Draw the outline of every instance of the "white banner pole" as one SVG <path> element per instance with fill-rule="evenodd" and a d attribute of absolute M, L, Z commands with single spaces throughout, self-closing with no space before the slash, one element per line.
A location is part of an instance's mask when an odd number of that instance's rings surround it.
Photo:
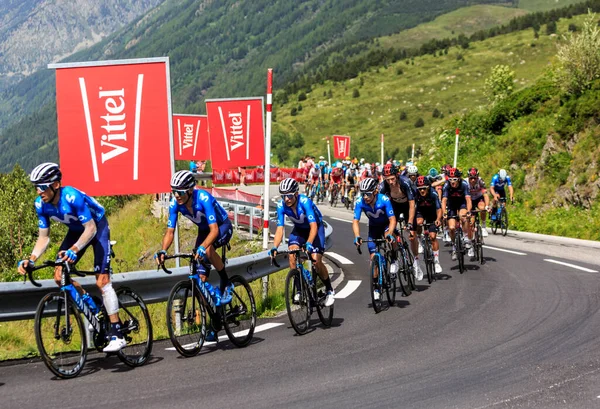
<path fill-rule="evenodd" d="M 383 167 L 385 165 L 384 160 L 384 135 L 382 132 L 381 137 L 381 160 L 380 162 Z"/>
<path fill-rule="evenodd" d="M 327 138 L 327 145 L 328 161 L 330 167 L 332 164 L 331 159 L 330 144 L 329 135 Z"/>
<path fill-rule="evenodd" d="M 271 143 L 271 132 L 272 110 L 272 81 L 273 69 L 269 67 L 267 77 L 267 103 L 266 124 L 265 147 L 265 163 L 264 172 L 265 178 L 263 200 L 263 249 L 267 250 L 270 236 L 269 227 L 269 214 L 270 192 L 270 165 Z"/>
<path fill-rule="evenodd" d="M 458 147 L 459 145 L 459 130 L 457 127 L 456 129 L 455 145 L 454 160 L 453 167 L 456 168 L 457 166 Z"/>

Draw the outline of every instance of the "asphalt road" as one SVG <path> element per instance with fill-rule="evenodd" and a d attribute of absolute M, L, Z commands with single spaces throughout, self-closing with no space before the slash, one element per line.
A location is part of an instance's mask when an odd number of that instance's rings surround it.
<path fill-rule="evenodd" d="M 418 291 L 407 297 L 397 296 L 397 305 L 376 314 L 370 306 L 366 252 L 361 257 L 353 248 L 351 227 L 347 211 L 323 209 L 326 219 L 334 226 L 334 252 L 347 258 L 352 264 L 341 264 L 344 279 L 337 289 L 339 295 L 350 282 L 362 282 L 347 298 L 336 300 L 334 324 L 330 329 L 322 328 L 315 313 L 313 331 L 303 336 L 296 336 L 285 315 L 259 323 L 271 322 L 284 324 L 254 335 L 254 343 L 243 349 L 237 349 L 227 342 L 205 347 L 196 358 L 182 358 L 171 348 L 170 341 L 155 343 L 151 363 L 133 371 L 114 358 L 92 357 L 79 377 L 68 381 L 56 380 L 41 362 L 0 367 L 0 408 L 11 408 L 144 408 L 230 407 L 259 408 L 285 407 L 290 408 L 510 408 L 523 407 L 546 408 L 587 408 L 600 406 L 600 305 L 598 249 L 575 244 L 565 245 L 521 237 L 489 237 L 485 251 L 486 263 L 482 266 L 467 261 L 468 271 L 461 275 L 445 247 L 441 256 L 444 273 L 431 286 L 422 281 Z"/>

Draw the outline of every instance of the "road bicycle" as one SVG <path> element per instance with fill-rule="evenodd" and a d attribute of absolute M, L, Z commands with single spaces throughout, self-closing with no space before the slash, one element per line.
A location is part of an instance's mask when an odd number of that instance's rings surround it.
<path fill-rule="evenodd" d="M 508 229 L 508 213 L 506 207 L 506 197 L 503 198 L 499 198 L 498 202 L 498 206 L 496 212 L 491 214 L 495 215 L 494 216 L 491 221 L 491 225 L 493 234 L 496 234 L 498 229 L 500 229 L 503 236 L 506 236 Z"/>
<path fill-rule="evenodd" d="M 396 278 L 390 271 L 392 256 L 394 251 L 391 244 L 386 239 L 370 239 L 364 241 L 376 243 L 376 251 L 370 262 L 370 277 L 372 306 L 376 314 L 380 312 L 382 308 L 382 297 L 385 290 L 385 292 L 389 307 L 395 305 L 396 289 Z M 375 299 L 375 290 L 381 295 L 378 300 Z M 358 254 L 363 254 L 359 245 L 357 247 Z"/>
<path fill-rule="evenodd" d="M 308 331 L 310 318 L 315 308 L 322 324 L 328 328 L 332 325 L 334 310 L 334 304 L 328 307 L 324 305 L 327 295 L 327 291 L 323 282 L 316 270 L 315 263 L 311 256 L 306 251 L 304 247 L 300 249 L 281 252 L 280 254 L 296 255 L 296 268 L 290 270 L 286 278 L 285 285 L 286 310 L 292 326 L 298 335 L 303 335 Z M 306 269 L 303 263 L 304 259 L 310 260 L 310 270 Z M 275 266 L 280 267 L 275 258 L 272 258 L 272 262 Z"/>
<path fill-rule="evenodd" d="M 61 378 L 74 378 L 83 370 L 88 354 L 88 344 L 82 314 L 89 324 L 91 343 L 100 353 L 110 340 L 110 319 L 99 297 L 81 296 L 71 281 L 71 273 L 82 277 L 96 273 L 79 271 L 66 261 L 47 261 L 39 266 L 26 268 L 27 277 L 34 286 L 41 288 L 41 284 L 35 281 L 32 275 L 34 271 L 46 268 L 61 267 L 61 277 L 60 292 L 52 292 L 43 297 L 36 310 L 34 329 L 37 347 L 45 364 L 52 373 Z M 141 296 L 126 287 L 116 289 L 119 307 L 119 317 L 121 324 L 121 332 L 128 345 L 116 353 L 119 359 L 128 366 L 137 367 L 146 363 L 152 350 L 152 326 L 148 310 Z"/>
<path fill-rule="evenodd" d="M 483 235 L 483 229 L 481 225 L 480 220 L 479 210 L 472 210 L 472 214 L 474 217 L 474 221 L 473 226 L 474 230 L 473 241 L 472 245 L 473 245 L 475 256 L 475 260 L 480 262 L 480 264 L 484 264 L 483 249 L 484 242 Z"/>
<path fill-rule="evenodd" d="M 333 184 L 330 197 L 330 206 L 332 207 L 336 207 L 339 193 L 340 189 L 340 187 L 338 183 L 333 183 Z"/>
<path fill-rule="evenodd" d="M 345 203 L 346 209 L 349 209 L 353 211 L 355 206 L 355 197 L 356 189 L 355 185 L 349 185 L 348 189 L 349 189 L 348 193 L 348 197 L 345 198 Z"/>
<path fill-rule="evenodd" d="M 416 285 L 414 273 L 414 257 L 410 249 L 410 246 L 403 233 L 406 229 L 406 225 L 403 214 L 400 214 L 399 221 L 398 221 L 400 228 L 395 232 L 397 237 L 398 245 L 398 256 L 399 264 L 398 278 L 402 292 L 405 296 L 409 296 L 416 289 Z"/>
<path fill-rule="evenodd" d="M 324 201 L 325 199 L 325 189 L 322 182 L 320 181 L 319 181 L 316 188 L 316 203 L 318 204 Z"/>
<path fill-rule="evenodd" d="M 229 279 L 229 286 L 233 285 L 231 296 L 231 301 L 223 305 L 219 305 L 215 296 L 215 290 L 208 281 L 202 282 L 200 276 L 200 272 L 210 271 L 211 265 L 206 261 L 197 259 L 195 251 L 191 253 L 183 253 L 164 256 L 165 261 L 170 259 L 181 258 L 189 260 L 189 272 L 188 279 L 178 282 L 171 291 L 167 303 L 166 319 L 169 336 L 174 347 L 183 357 L 192 357 L 199 353 L 207 337 L 207 328 L 211 328 L 216 338 L 219 331 L 224 328 L 229 340 L 237 347 L 245 347 L 251 342 L 256 324 L 256 305 L 251 287 L 243 277 L 236 275 Z M 163 264 L 159 265 L 165 273 L 172 274 Z M 224 245 L 222 259 L 226 261 Z"/>
<path fill-rule="evenodd" d="M 456 215 L 457 216 L 449 216 L 448 219 L 455 219 L 455 234 L 454 245 L 459 266 L 459 270 L 460 274 L 463 274 L 465 270 L 464 261 L 465 254 L 466 250 L 464 244 L 464 233 L 462 229 L 462 225 L 461 223 L 460 216 Z"/>

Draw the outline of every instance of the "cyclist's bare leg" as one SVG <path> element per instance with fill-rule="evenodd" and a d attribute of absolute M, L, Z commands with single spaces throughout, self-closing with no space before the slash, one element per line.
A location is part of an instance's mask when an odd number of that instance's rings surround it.
<path fill-rule="evenodd" d="M 462 226 L 463 231 L 466 237 L 471 237 L 471 232 L 469 220 L 466 216 L 468 210 L 464 209 L 459 209 L 459 214 Z"/>
<path fill-rule="evenodd" d="M 296 269 L 296 255 L 291 253 L 288 254 L 289 266 L 291 270 Z M 293 251 L 299 250 L 299 246 L 295 245 L 291 245 L 288 249 L 290 252 Z"/>
<path fill-rule="evenodd" d="M 316 254 L 316 253 L 311 256 L 316 261 L 314 262 L 317 272 L 322 279 L 325 280 L 329 278 L 329 275 L 327 269 L 322 260 L 324 255 L 320 254 Z"/>
<path fill-rule="evenodd" d="M 449 219 L 451 218 L 447 219 L 447 225 L 450 236 L 452 242 L 453 244 L 455 239 L 456 219 Z"/>

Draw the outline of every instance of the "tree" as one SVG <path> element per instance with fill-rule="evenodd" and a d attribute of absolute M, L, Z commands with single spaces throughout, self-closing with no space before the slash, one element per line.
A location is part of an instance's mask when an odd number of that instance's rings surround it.
<path fill-rule="evenodd" d="M 302 92 L 298 95 L 298 101 L 304 101 L 308 98 L 307 97 L 306 93 Z"/>
<path fill-rule="evenodd" d="M 416 128 L 424 127 L 425 123 L 423 119 L 419 117 L 415 123 L 414 126 Z"/>
<path fill-rule="evenodd" d="M 592 82 L 600 77 L 600 28 L 596 25 L 595 14 L 589 13 L 588 17 L 583 24 L 581 31 L 577 32 L 570 32 L 563 37 L 564 43 L 559 44 L 557 55 L 558 62 L 554 71 L 554 78 L 558 86 L 566 93 L 578 95 L 591 86 Z"/>
<path fill-rule="evenodd" d="M 557 31 L 557 26 L 555 21 L 551 21 L 546 24 L 546 34 L 548 35 L 555 34 Z"/>
<path fill-rule="evenodd" d="M 297 114 L 297 108 L 295 107 L 293 107 L 290 112 L 291 117 L 292 116 L 296 116 Z"/>
<path fill-rule="evenodd" d="M 437 108 L 434 108 L 433 112 L 432 110 L 432 117 L 435 118 L 439 118 L 441 114 L 441 113 Z"/>
<path fill-rule="evenodd" d="M 405 111 L 401 111 L 400 114 L 399 120 L 403 121 L 407 119 L 407 113 Z"/>
<path fill-rule="evenodd" d="M 352 96 L 353 98 L 357 98 L 360 97 L 360 93 L 358 89 L 354 89 Z"/>
<path fill-rule="evenodd" d="M 510 95 L 511 95 L 514 89 L 513 84 L 515 75 L 514 71 L 511 71 L 509 66 L 504 65 L 497 65 L 492 68 L 492 73 L 485 81 L 485 92 L 490 102 L 494 103 L 504 99 Z"/>

